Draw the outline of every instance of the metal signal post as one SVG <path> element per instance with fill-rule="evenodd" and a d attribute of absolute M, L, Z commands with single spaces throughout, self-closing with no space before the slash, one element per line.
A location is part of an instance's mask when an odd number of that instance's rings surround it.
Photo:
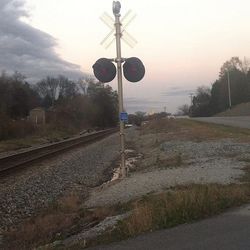
<path fill-rule="evenodd" d="M 123 96 L 122 75 L 122 64 L 123 60 L 121 56 L 121 38 L 122 34 L 121 32 L 120 11 L 120 7 L 121 7 L 119 2 L 113 2 L 113 11 L 115 18 L 115 27 L 116 47 L 116 52 L 117 56 L 115 60 L 115 61 L 117 65 L 117 74 L 118 88 L 119 108 L 119 113 L 120 115 L 123 111 L 124 113 L 123 100 Z M 120 132 L 121 152 L 121 176 L 122 178 L 126 177 L 127 171 L 126 172 L 125 159 L 125 144 L 124 125 L 124 121 L 120 119 Z"/>
<path fill-rule="evenodd" d="M 126 177 L 127 173 L 125 162 L 125 141 L 124 126 L 124 122 L 128 120 L 128 114 L 124 112 L 123 99 L 122 72 L 124 76 L 129 82 L 137 82 L 141 80 L 144 76 L 145 72 L 145 68 L 143 64 L 139 58 L 135 57 L 124 59 L 121 55 L 121 38 L 125 42 L 132 48 L 137 42 L 124 28 L 134 19 L 135 15 L 131 16 L 131 11 L 128 11 L 122 19 L 122 21 L 126 20 L 125 25 L 121 29 L 120 13 L 121 5 L 119 1 L 113 1 L 113 12 L 115 19 L 111 17 L 105 12 L 101 17 L 101 19 L 111 30 L 101 43 L 103 45 L 107 48 L 112 44 L 115 39 L 116 43 L 116 58 L 114 59 L 102 58 L 98 59 L 92 67 L 94 72 L 95 77 L 102 83 L 106 83 L 112 81 L 115 77 L 117 72 L 118 89 L 119 107 L 120 133 L 121 153 L 121 170 L 120 177 L 122 178 Z M 115 30 L 115 38 L 111 36 Z M 114 61 L 117 65 L 117 68 L 113 63 Z"/>

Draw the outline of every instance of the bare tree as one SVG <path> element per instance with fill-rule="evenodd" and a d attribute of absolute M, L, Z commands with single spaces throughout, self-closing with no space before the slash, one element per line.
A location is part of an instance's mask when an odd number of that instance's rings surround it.
<path fill-rule="evenodd" d="M 220 70 L 220 77 L 223 77 L 226 73 L 228 71 L 238 70 L 244 73 L 247 73 L 249 70 L 249 59 L 248 61 L 245 57 L 244 60 L 245 61 L 241 61 L 239 57 L 232 57 L 230 60 L 225 62 L 222 66 Z"/>
<path fill-rule="evenodd" d="M 78 83 L 77 84 L 80 91 L 81 92 L 83 93 L 81 94 L 87 95 L 88 91 L 89 84 L 95 84 L 96 82 L 96 81 L 92 75 L 87 75 L 79 79 Z"/>
<path fill-rule="evenodd" d="M 78 90 L 77 87 L 76 83 L 68 79 L 68 78 L 64 76 L 60 76 L 58 77 L 59 85 L 59 95 L 58 93 L 59 98 L 72 98 L 77 95 Z"/>
<path fill-rule="evenodd" d="M 36 84 L 36 89 L 41 97 L 45 98 L 46 97 L 50 98 L 52 106 L 54 106 L 54 103 L 59 92 L 59 90 L 60 82 L 58 78 L 49 77 L 49 75 L 47 78 L 40 81 Z"/>
<path fill-rule="evenodd" d="M 250 60 L 245 57 L 244 56 L 244 60 L 242 62 L 242 70 L 247 76 L 248 71 L 249 73 L 250 67 Z"/>
<path fill-rule="evenodd" d="M 189 115 L 189 112 L 190 108 L 188 104 L 185 104 L 178 107 L 178 114 L 183 115 Z"/>

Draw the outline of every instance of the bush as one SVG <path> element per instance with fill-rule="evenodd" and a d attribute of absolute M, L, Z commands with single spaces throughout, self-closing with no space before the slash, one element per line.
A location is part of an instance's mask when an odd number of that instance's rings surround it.
<path fill-rule="evenodd" d="M 17 138 L 21 138 L 31 134 L 34 133 L 35 129 L 35 128 L 33 124 L 25 120 L 17 120 L 19 121 L 12 120 L 5 115 L 4 114 L 0 114 L 0 140 L 3 140 Z"/>

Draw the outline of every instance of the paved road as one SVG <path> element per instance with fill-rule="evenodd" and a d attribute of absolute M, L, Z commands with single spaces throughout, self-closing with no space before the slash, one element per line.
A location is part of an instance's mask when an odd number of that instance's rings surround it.
<path fill-rule="evenodd" d="M 220 124 L 231 126 L 235 127 L 246 128 L 250 129 L 250 116 L 239 116 L 235 117 L 207 117 L 195 118 L 191 118 L 194 120 L 206 122 Z"/>
<path fill-rule="evenodd" d="M 250 250 L 250 204 L 248 205 L 221 215 L 195 223 L 182 225 L 171 229 L 158 231 L 142 235 L 136 238 L 105 246 L 101 246 L 90 249 L 95 250 Z"/>

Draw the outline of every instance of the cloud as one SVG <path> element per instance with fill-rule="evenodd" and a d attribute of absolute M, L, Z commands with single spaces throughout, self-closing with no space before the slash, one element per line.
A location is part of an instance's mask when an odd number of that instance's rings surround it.
<path fill-rule="evenodd" d="M 153 112 L 151 111 L 159 112 L 163 111 L 165 106 L 166 106 L 166 102 L 164 101 L 154 100 L 150 100 L 147 98 L 138 98 L 130 97 L 128 98 L 124 98 L 124 103 L 125 108 L 128 113 L 135 113 L 136 111 Z"/>
<path fill-rule="evenodd" d="M 141 103 L 141 104 L 145 104 L 145 103 L 149 105 L 156 105 L 160 104 L 165 103 L 164 101 L 160 101 L 150 100 L 147 98 L 143 99 L 145 98 L 139 98 L 131 97 L 127 97 L 129 98 L 124 98 L 124 101 L 128 106 Z"/>
<path fill-rule="evenodd" d="M 56 54 L 55 49 L 57 45 L 56 39 L 50 35 L 23 22 L 21 18 L 30 16 L 25 8 L 25 0 L 0 0 L 0 70 L 5 70 L 8 72 L 18 71 L 27 76 L 31 80 L 35 81 L 45 77 L 48 75 L 57 75 L 62 74 L 70 78 L 80 78 L 83 74 L 78 65 L 70 63 L 62 59 Z"/>
<path fill-rule="evenodd" d="M 193 93 L 196 91 L 193 89 L 182 89 L 172 88 L 174 89 L 170 89 L 169 91 L 162 92 L 161 95 L 165 97 L 170 97 L 174 96 L 172 97 L 179 96 L 185 96 L 191 94 L 189 93 Z"/>

